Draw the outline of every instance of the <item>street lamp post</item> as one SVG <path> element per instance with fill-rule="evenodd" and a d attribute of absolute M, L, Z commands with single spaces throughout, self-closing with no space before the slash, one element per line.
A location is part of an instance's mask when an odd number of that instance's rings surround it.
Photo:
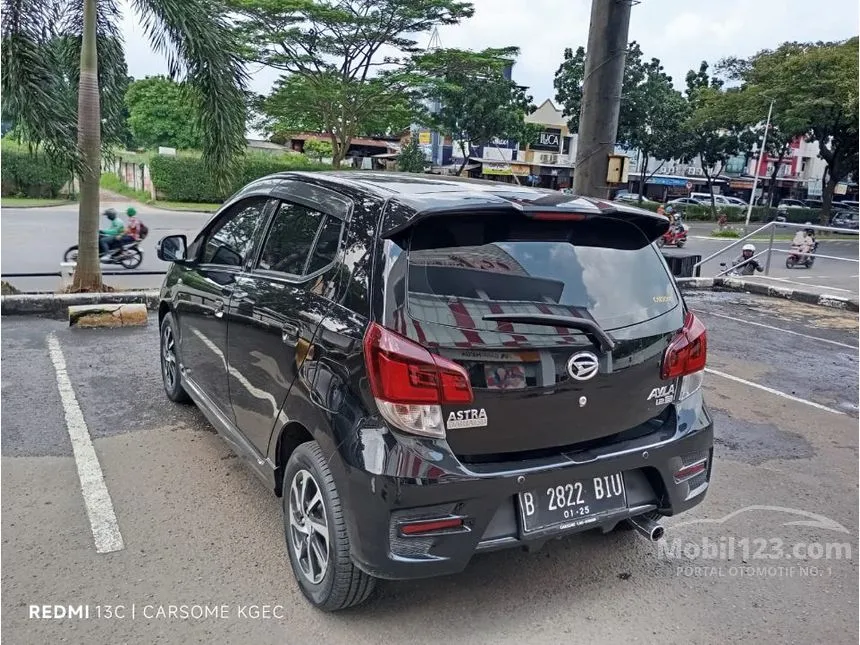
<path fill-rule="evenodd" d="M 774 100 L 772 99 L 770 103 L 763 140 L 754 175 L 754 183 L 746 217 L 745 226 L 749 226 L 751 216 L 751 212 L 754 204 L 759 177 L 759 173 L 766 147 L 766 143 L 771 119 Z"/>

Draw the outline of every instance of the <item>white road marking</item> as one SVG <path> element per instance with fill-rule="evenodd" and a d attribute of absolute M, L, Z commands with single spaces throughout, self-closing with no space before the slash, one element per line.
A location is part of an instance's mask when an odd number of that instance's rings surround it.
<path fill-rule="evenodd" d="M 756 388 L 783 398 L 810 406 L 825 411 L 840 415 L 846 414 L 841 411 L 804 399 L 780 391 L 772 388 L 749 381 L 717 370 L 710 368 L 705 368 L 706 372 L 712 374 L 737 382 L 750 387 Z"/>
<path fill-rule="evenodd" d="M 858 350 L 858 346 L 844 343 L 802 333 L 761 323 L 712 312 L 696 310 L 706 316 L 713 316 L 730 320 L 741 323 L 765 328 L 784 333 L 798 336 L 830 344 L 854 350 Z"/>
<path fill-rule="evenodd" d="M 49 353 L 56 373 L 57 384 L 65 414 L 67 429 L 70 437 L 84 501 L 91 526 L 97 553 L 108 553 L 125 549 L 112 503 L 92 441 L 68 374 L 65 360 L 60 344 L 53 332 L 48 338 Z"/>

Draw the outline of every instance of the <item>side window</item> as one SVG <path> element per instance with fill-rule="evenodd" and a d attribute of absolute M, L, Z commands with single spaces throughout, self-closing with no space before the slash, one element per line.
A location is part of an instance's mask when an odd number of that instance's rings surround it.
<path fill-rule="evenodd" d="M 323 268 L 333 262 L 337 253 L 343 226 L 342 220 L 331 216 L 326 216 L 308 265 L 306 273 L 311 274 L 318 270 Z"/>
<path fill-rule="evenodd" d="M 259 266 L 261 269 L 286 273 L 294 275 L 302 275 L 312 245 L 324 216 L 322 213 L 301 205 L 286 202 L 282 202 L 274 218 L 260 258 Z"/>
<path fill-rule="evenodd" d="M 241 266 L 244 262 L 253 245 L 253 239 L 256 228 L 263 214 L 268 198 L 264 197 L 256 197 L 238 202 L 210 232 L 205 239 L 201 262 L 205 264 L 214 264 L 232 266 Z"/>

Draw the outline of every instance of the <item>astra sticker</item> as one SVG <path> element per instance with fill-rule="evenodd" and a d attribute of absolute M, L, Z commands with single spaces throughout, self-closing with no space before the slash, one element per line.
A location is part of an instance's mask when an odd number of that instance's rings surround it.
<path fill-rule="evenodd" d="M 446 429 L 458 429 L 487 426 L 487 415 L 485 409 L 472 409 L 456 411 L 452 411 L 449 415 L 446 424 Z"/>
<path fill-rule="evenodd" d="M 662 405 L 671 403 L 674 398 L 675 390 L 675 385 L 673 382 L 672 384 L 652 389 L 646 400 L 650 402 L 653 398 L 655 405 Z"/>

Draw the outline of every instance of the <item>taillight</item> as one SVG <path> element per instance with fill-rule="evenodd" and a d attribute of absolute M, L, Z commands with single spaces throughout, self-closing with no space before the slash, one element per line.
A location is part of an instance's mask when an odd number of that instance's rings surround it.
<path fill-rule="evenodd" d="M 465 404 L 473 402 L 473 394 L 467 372 L 459 364 L 431 353 L 423 347 L 376 323 L 371 323 L 364 337 L 364 355 L 371 391 L 383 416 L 396 426 L 406 431 L 429 436 L 443 437 L 445 433 L 440 405 Z"/>
<path fill-rule="evenodd" d="M 707 337 L 706 330 L 702 322 L 691 312 L 686 313 L 683 329 L 673 338 L 665 353 L 660 376 L 665 380 L 675 379 L 682 376 L 691 375 L 704 369 L 706 364 L 707 344 Z"/>

